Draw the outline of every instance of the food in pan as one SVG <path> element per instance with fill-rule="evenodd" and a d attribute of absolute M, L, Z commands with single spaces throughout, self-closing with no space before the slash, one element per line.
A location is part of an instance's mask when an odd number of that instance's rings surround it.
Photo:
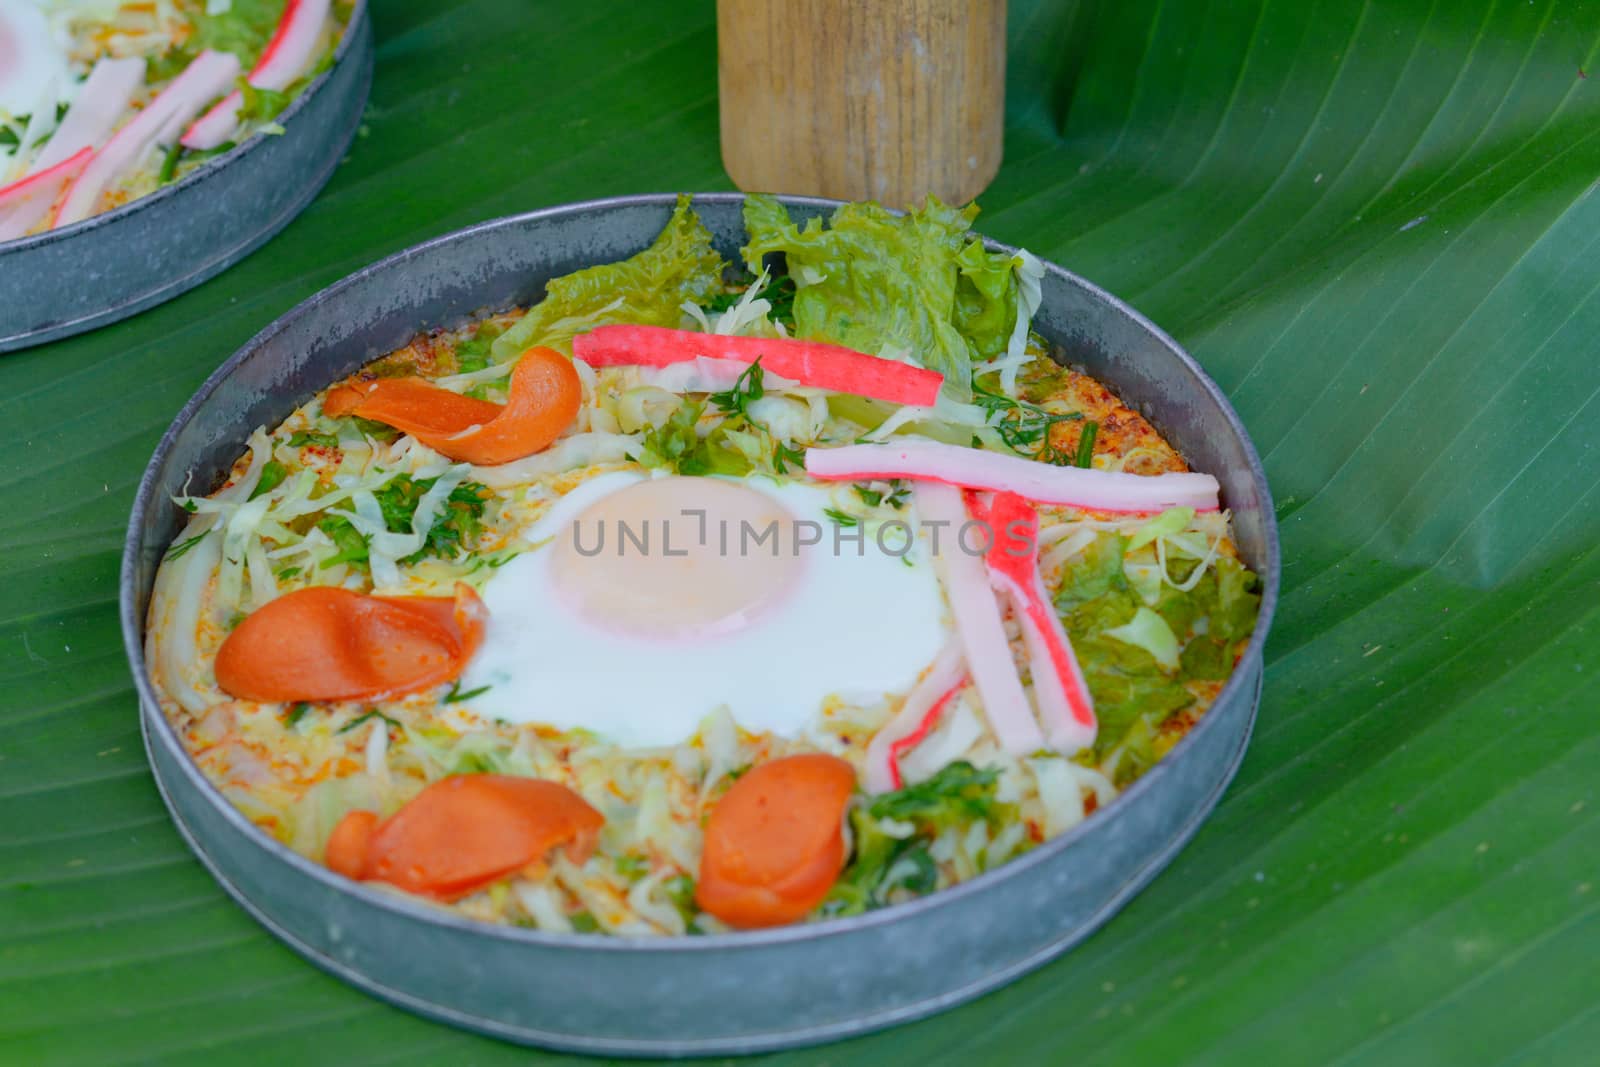
<path fill-rule="evenodd" d="M 221 489 L 177 500 L 190 515 L 158 571 L 147 626 L 147 664 L 166 713 L 205 775 L 258 827 L 342 876 L 479 919 L 561 931 L 677 936 L 842 917 L 916 898 L 979 875 L 1092 818 L 1180 740 L 1218 696 L 1255 626 L 1259 583 L 1237 555 L 1217 487 L 1099 382 L 1053 361 L 1030 325 L 1044 270 L 1031 255 L 989 252 L 969 231 L 973 215 L 934 202 L 904 217 L 861 203 L 798 227 L 775 199 L 749 197 L 742 265 L 725 265 L 685 200 L 650 249 L 552 281 L 539 303 L 422 335 L 305 402 L 274 429 L 256 428 Z"/>
<path fill-rule="evenodd" d="M 347 0 L 168 0 L 120 3 L 115 0 L 0 0 L 0 241 L 71 224 L 153 192 L 256 133 L 283 133 L 275 119 L 329 62 L 352 9 Z"/>

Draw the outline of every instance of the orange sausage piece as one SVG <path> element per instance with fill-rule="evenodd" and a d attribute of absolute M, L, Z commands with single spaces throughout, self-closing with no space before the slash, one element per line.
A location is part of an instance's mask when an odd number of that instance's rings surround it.
<path fill-rule="evenodd" d="M 855 785 L 855 772 L 847 761 L 822 753 L 786 757 L 757 765 L 734 784 L 713 809 L 706 826 L 696 898 L 700 908 L 735 927 L 759 927 L 785 924 L 801 919 L 824 900 L 847 859 L 841 825 Z"/>
<path fill-rule="evenodd" d="M 503 406 L 466 397 L 417 378 L 386 379 L 342 386 L 328 392 L 322 410 L 331 417 L 350 415 L 382 422 L 410 435 L 452 460 L 486 466 L 508 463 L 546 449 L 575 419 L 582 402 L 582 385 L 571 360 L 548 348 L 531 348 L 521 356 L 511 375 L 507 403 Z"/>
<path fill-rule="evenodd" d="M 379 822 L 378 816 L 370 811 L 357 810 L 347 813 L 335 827 L 325 847 L 325 863 L 333 871 L 353 879 L 359 879 L 363 873 L 372 835 Z"/>
<path fill-rule="evenodd" d="M 604 818 L 571 789 L 551 781 L 510 776 L 475 774 L 449 777 L 433 783 L 381 824 L 371 812 L 355 810 L 347 814 L 331 835 L 325 857 L 331 869 L 356 879 L 382 881 L 414 893 L 450 903 L 531 865 L 542 863 L 554 848 L 563 847 L 571 860 L 580 864 L 591 854 Z M 353 850 L 360 847 L 359 862 L 353 860 Z"/>
<path fill-rule="evenodd" d="M 310 587 L 280 597 L 250 615 L 223 641 L 214 663 L 217 682 L 224 691 L 240 699 L 277 702 L 340 700 L 400 695 L 457 678 L 481 642 L 487 613 L 477 595 L 466 584 L 457 584 L 455 598 L 368 597 L 337 587 Z"/>

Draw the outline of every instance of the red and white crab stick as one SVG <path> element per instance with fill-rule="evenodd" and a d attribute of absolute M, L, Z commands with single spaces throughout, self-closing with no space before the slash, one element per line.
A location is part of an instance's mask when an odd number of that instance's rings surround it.
<path fill-rule="evenodd" d="M 1006 596 L 1022 629 L 1039 716 L 1051 748 L 1069 755 L 1094 743 L 1097 724 L 1090 693 L 1062 623 L 1051 604 L 1038 567 L 1038 515 L 1031 503 L 1014 493 L 996 493 L 989 503 L 969 492 L 966 503 L 974 518 L 987 523 L 994 537 L 985 559 L 992 587 Z"/>
<path fill-rule="evenodd" d="M 906 478 L 926 482 L 1016 494 L 1029 500 L 1110 513 L 1157 513 L 1175 507 L 1191 507 L 1200 512 L 1219 508 L 1219 484 L 1212 475 L 1193 473 L 1173 473 L 1149 476 L 1054 465 L 974 448 L 921 440 L 887 444 L 866 444 L 806 449 L 806 473 L 820 480 L 864 480 Z"/>
<path fill-rule="evenodd" d="M 253 88 L 281 92 L 301 77 L 311 62 L 329 12 L 330 0 L 289 0 L 274 34 L 247 79 Z M 184 147 L 193 150 L 207 150 L 215 148 L 229 140 L 238 126 L 238 115 L 243 103 L 242 93 L 235 89 L 191 125 L 180 140 Z"/>
<path fill-rule="evenodd" d="M 31 165 L 29 172 L 17 181 L 0 188 L 0 240 L 9 240 L 28 232 L 46 216 L 61 189 L 89 164 L 95 147 L 106 139 L 129 105 L 135 92 L 143 83 L 146 62 L 140 58 L 99 59 L 65 115 Z"/>
<path fill-rule="evenodd" d="M 1045 738 L 1035 720 L 1014 661 L 1000 611 L 983 558 L 964 549 L 957 534 L 970 520 L 960 489 L 932 482 L 916 486 L 915 504 L 920 520 L 943 529 L 936 561 L 950 605 L 961 649 L 991 729 L 1001 747 L 1015 756 L 1025 756 L 1045 747 Z"/>
<path fill-rule="evenodd" d="M 899 763 L 902 756 L 925 739 L 937 725 L 944 711 L 968 681 L 960 641 L 951 641 L 941 651 L 927 671 L 909 693 L 900 711 L 872 738 L 866 754 L 864 784 L 869 793 L 887 792 L 903 787 L 903 778 Z"/>
<path fill-rule="evenodd" d="M 642 325 L 602 326 L 573 338 L 573 354 L 592 367 L 625 366 L 662 367 L 703 357 L 749 363 L 759 360 L 764 370 L 798 384 L 904 404 L 931 407 L 936 401 L 944 378 L 938 372 L 862 353 L 839 345 L 794 339 L 735 336 Z"/>
<path fill-rule="evenodd" d="M 66 159 L 42 170 L 37 170 L 18 180 L 0 188 L 0 208 L 20 207 L 47 193 L 58 191 L 62 182 L 69 179 L 81 171 L 93 154 L 93 149 L 85 147 Z"/>
<path fill-rule="evenodd" d="M 237 58 L 230 53 L 208 50 L 203 52 L 146 107 L 118 131 L 96 154 L 69 188 L 57 208 L 51 225 L 60 226 L 84 219 L 92 214 L 103 192 L 126 171 L 139 165 L 166 131 L 197 113 L 205 104 L 225 91 L 238 75 L 240 66 Z"/>

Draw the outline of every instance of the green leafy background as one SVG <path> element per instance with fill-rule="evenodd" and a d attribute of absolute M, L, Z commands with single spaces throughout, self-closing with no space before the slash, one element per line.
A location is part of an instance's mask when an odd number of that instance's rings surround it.
<path fill-rule="evenodd" d="M 1256 738 L 1236 782 L 1196 842 L 1106 929 L 1063 961 L 934 1021 L 775 1060 L 784 1063 L 1593 1063 L 1600 1040 L 1600 697 L 1600 357 L 1600 58 L 1600 6 L 1563 0 L 1109 0 L 1062 5 L 1014 0 L 1005 165 L 985 197 L 982 229 L 1070 267 L 1129 299 L 1186 343 L 1232 397 L 1264 456 L 1280 506 L 1286 579 Z M 417 240 L 496 215 L 605 194 L 729 187 L 718 158 L 713 4 L 703 1 L 383 0 L 375 13 L 380 57 L 366 132 L 323 195 L 288 231 L 227 275 L 135 320 L 0 361 L 0 663 L 0 1060 L 9 1063 L 512 1063 L 546 1058 L 395 1012 L 304 965 L 231 905 L 189 856 L 160 806 L 143 759 L 113 603 L 120 542 L 137 477 L 160 432 L 205 374 L 275 315 L 346 273 Z"/>

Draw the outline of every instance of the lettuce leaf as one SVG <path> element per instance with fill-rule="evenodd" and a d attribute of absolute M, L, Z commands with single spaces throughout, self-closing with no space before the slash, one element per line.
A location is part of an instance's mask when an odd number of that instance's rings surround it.
<path fill-rule="evenodd" d="M 938 871 L 928 847 L 944 829 L 966 827 L 982 820 L 994 828 L 1017 817 L 1016 806 L 996 800 L 998 772 L 992 769 L 979 770 L 967 761 L 955 761 L 927 780 L 873 798 L 867 806 L 854 808 L 850 815 L 853 843 L 852 856 L 820 910 L 830 916 L 852 915 L 889 904 L 891 892 L 900 888 L 920 895 L 937 887 Z M 886 832 L 884 821 L 913 827 L 904 837 Z"/>
<path fill-rule="evenodd" d="M 1108 625 L 1119 625 L 1132 615 L 1132 591 L 1123 569 L 1123 560 L 1128 540 L 1114 533 L 1102 533 L 1082 551 L 1064 571 L 1055 598 L 1056 607 L 1064 616 L 1082 606 L 1113 592 L 1129 594 L 1130 608 L 1127 615 Z"/>
<path fill-rule="evenodd" d="M 1017 317 L 1018 289 L 1014 274 L 1014 256 L 987 252 L 979 240 L 967 244 L 956 257 L 959 273 L 954 321 L 957 328 L 972 345 L 978 358 L 991 359 L 1007 351 L 1009 337 Z"/>
<path fill-rule="evenodd" d="M 202 51 L 209 49 L 233 53 L 239 58 L 243 70 L 250 71 L 275 32 L 284 10 L 283 0 L 233 0 L 227 10 L 216 14 L 207 13 L 204 4 L 194 4 L 184 12 L 192 24 L 193 30 L 181 43 L 170 48 L 151 62 L 148 73 L 153 84 L 179 75 Z"/>
<path fill-rule="evenodd" d="M 721 291 L 724 262 L 712 247 L 710 234 L 691 209 L 689 196 L 680 195 L 673 215 L 651 246 L 624 261 L 586 268 L 547 282 L 545 298 L 492 343 L 491 356 L 496 363 L 510 362 L 528 348 L 537 345 L 569 350 L 572 336 L 599 326 L 619 323 L 679 327 L 684 321 L 683 303 L 705 304 Z"/>
<path fill-rule="evenodd" d="M 1259 609 L 1259 581 L 1253 573 L 1232 557 L 1220 556 L 1191 590 L 1184 591 L 1164 584 L 1153 610 L 1141 601 L 1124 568 L 1129 547 L 1150 541 L 1140 533 L 1158 533 L 1190 517 L 1171 511 L 1136 532 L 1132 540 L 1110 532 L 1101 533 L 1064 569 L 1054 603 L 1067 629 L 1094 700 L 1100 728 L 1093 753 L 1102 760 L 1120 746 L 1125 750 L 1117 768 L 1119 786 L 1142 771 L 1152 757 L 1146 751 L 1157 727 L 1195 700 L 1184 681 L 1225 679 L 1231 670 L 1237 642 L 1250 635 Z"/>
<path fill-rule="evenodd" d="M 750 242 L 742 250 L 750 271 L 760 271 L 765 255 L 783 252 L 798 289 L 794 301 L 795 334 L 801 338 L 828 341 L 877 355 L 893 349 L 905 350 L 923 366 L 943 373 L 948 396 L 963 402 L 971 398 L 972 362 L 1003 354 L 1017 317 L 1017 290 L 1012 257 L 988 254 L 969 232 L 978 208 L 956 209 L 930 197 L 923 208 L 898 217 L 875 203 L 847 203 L 835 211 L 826 230 L 818 217 L 797 228 L 782 205 L 770 196 L 748 196 L 743 213 Z"/>
<path fill-rule="evenodd" d="M 1123 625 L 1104 631 L 1103 636 L 1117 640 L 1147 652 L 1163 670 L 1174 673 L 1180 669 L 1179 643 L 1167 621 L 1159 614 L 1141 605 L 1131 620 Z"/>

